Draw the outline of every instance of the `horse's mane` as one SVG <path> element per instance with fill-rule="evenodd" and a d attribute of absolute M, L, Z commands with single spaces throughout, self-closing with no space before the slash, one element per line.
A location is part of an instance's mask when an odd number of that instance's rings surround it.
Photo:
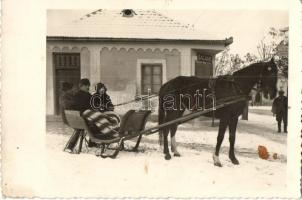
<path fill-rule="evenodd" d="M 244 75 L 244 74 L 251 75 L 251 74 L 259 71 L 262 70 L 263 66 L 268 62 L 256 62 L 258 63 L 254 63 L 249 65 L 234 72 L 233 71 L 233 76 Z"/>

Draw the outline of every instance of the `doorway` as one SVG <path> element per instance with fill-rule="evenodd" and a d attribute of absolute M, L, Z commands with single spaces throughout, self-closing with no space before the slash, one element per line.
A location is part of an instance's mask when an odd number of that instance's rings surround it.
<path fill-rule="evenodd" d="M 212 64 L 199 62 L 200 61 L 195 61 L 195 76 L 202 78 L 208 77 L 212 77 L 213 75 L 213 69 Z"/>
<path fill-rule="evenodd" d="M 58 115 L 60 114 L 62 109 L 60 103 L 60 97 L 62 93 L 62 87 L 65 82 L 73 84 L 73 86 L 77 86 L 78 83 L 80 79 L 80 53 L 53 53 L 54 72 L 55 74 L 55 87 L 54 85 L 55 91 L 55 114 Z"/>

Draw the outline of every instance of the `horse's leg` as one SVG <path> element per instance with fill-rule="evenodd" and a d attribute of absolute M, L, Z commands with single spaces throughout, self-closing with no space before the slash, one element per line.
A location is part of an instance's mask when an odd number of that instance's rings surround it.
<path fill-rule="evenodd" d="M 171 156 L 169 152 L 168 143 L 168 137 L 169 131 L 171 134 L 171 149 L 174 148 L 173 150 L 175 150 L 176 146 L 175 135 L 177 129 L 177 125 L 173 124 L 164 129 L 163 134 L 164 132 L 164 149 L 165 159 L 167 160 L 171 159 Z M 171 121 L 175 119 L 181 114 L 184 113 L 175 112 L 171 112 L 166 114 L 165 122 L 167 122 Z"/>
<path fill-rule="evenodd" d="M 220 121 L 219 125 L 219 129 L 217 139 L 217 141 L 215 153 L 213 156 L 214 164 L 216 166 L 222 167 L 222 165 L 219 159 L 219 153 L 221 145 L 223 141 L 226 129 L 228 125 L 228 121 L 227 118 L 221 118 Z"/>
<path fill-rule="evenodd" d="M 164 128 L 163 132 L 164 146 L 163 153 L 165 154 L 165 158 L 166 160 L 170 160 L 171 158 L 171 156 L 169 152 L 168 143 L 168 136 L 170 128 L 169 127 L 165 127 L 167 128 Z"/>
<path fill-rule="evenodd" d="M 179 157 L 180 155 L 180 154 L 177 149 L 177 145 L 175 136 L 176 134 L 177 129 L 177 125 L 173 125 L 170 129 L 171 139 L 171 150 L 174 154 L 174 156 Z"/>
<path fill-rule="evenodd" d="M 230 119 L 229 128 L 229 143 L 230 141 L 229 157 L 230 159 L 233 164 L 238 165 L 239 163 L 240 162 L 236 159 L 234 149 L 236 134 L 236 130 L 238 122 L 238 117 L 234 117 Z"/>
<path fill-rule="evenodd" d="M 173 125 L 172 125 L 170 129 L 171 139 L 171 150 L 174 154 L 174 156 L 179 157 L 180 155 L 180 154 L 177 149 L 176 135 L 176 133 L 178 126 L 179 125 L 175 124 Z M 178 117 L 181 117 L 183 115 L 184 111 L 185 110 L 181 110 L 179 111 L 178 112 Z"/>

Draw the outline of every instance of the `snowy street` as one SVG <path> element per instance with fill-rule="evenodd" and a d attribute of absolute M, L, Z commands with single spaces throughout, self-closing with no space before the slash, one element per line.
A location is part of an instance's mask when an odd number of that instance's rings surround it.
<path fill-rule="evenodd" d="M 221 149 L 220 158 L 223 165 L 222 169 L 213 165 L 212 155 L 216 144 L 218 126 L 212 127 L 210 119 L 201 118 L 179 126 L 176 136 L 181 157 L 174 157 L 169 161 L 165 160 L 161 148 L 158 143 L 158 134 L 143 137 L 138 153 L 121 152 L 116 159 L 103 159 L 94 155 L 95 147 L 88 151 L 85 147 L 80 155 L 63 152 L 64 147 L 71 134 L 72 130 L 60 122 L 48 122 L 46 138 L 47 148 L 47 170 L 52 184 L 49 189 L 47 196 L 62 196 L 63 194 L 67 197 L 77 196 L 86 197 L 140 197 L 144 196 L 153 197 L 173 196 L 184 197 L 213 196 L 251 196 L 257 194 L 257 196 L 266 196 L 270 194 L 277 196 L 285 195 L 286 183 L 287 142 L 285 133 L 276 133 L 277 123 L 268 108 L 250 107 L 249 121 L 239 120 L 235 149 L 240 165 L 236 166 L 232 164 L 228 158 L 229 143 L 227 132 Z M 270 155 L 268 160 L 260 159 L 257 152 L 258 145 L 266 146 Z M 126 146 L 133 146 L 135 142 L 127 141 Z M 146 126 L 155 126 L 156 122 L 150 122 Z M 271 158 L 274 153 L 278 155 L 277 159 Z"/>

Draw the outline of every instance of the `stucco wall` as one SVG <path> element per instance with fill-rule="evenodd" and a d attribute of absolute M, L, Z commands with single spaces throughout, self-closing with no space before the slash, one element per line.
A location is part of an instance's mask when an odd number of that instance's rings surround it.
<path fill-rule="evenodd" d="M 180 75 L 180 52 L 175 49 L 171 50 L 149 49 L 144 50 L 140 48 L 136 50 L 132 48 L 127 50 L 124 48 L 119 49 L 115 48 L 103 48 L 100 53 L 101 81 L 106 84 L 109 93 L 112 99 L 113 103 L 117 104 L 123 102 L 134 99 L 135 96 L 140 94 L 140 79 L 137 78 L 138 73 L 140 74 L 138 67 L 141 67 L 138 60 L 149 60 L 150 62 L 153 60 L 164 60 L 166 65 L 161 67 L 166 67 L 166 72 L 163 76 L 163 81 L 168 80 Z"/>
<path fill-rule="evenodd" d="M 145 52 L 142 48 L 137 50 L 131 49 L 127 50 L 123 48 L 119 50 L 115 48 L 110 49 L 106 48 L 103 48 L 100 53 L 101 77 L 101 81 L 105 83 L 109 90 L 116 91 L 127 91 L 128 95 L 130 93 L 134 96 L 136 92 L 136 85 L 138 84 L 136 75 L 137 71 L 137 63 L 139 59 L 150 59 L 148 60 L 157 59 L 155 60 L 161 59 L 166 60 L 166 65 L 167 75 L 166 79 L 168 80 L 175 77 L 180 75 L 180 52 L 176 50 L 171 51 L 167 50 L 162 51 L 158 49 L 152 50 L 148 48 Z"/>

